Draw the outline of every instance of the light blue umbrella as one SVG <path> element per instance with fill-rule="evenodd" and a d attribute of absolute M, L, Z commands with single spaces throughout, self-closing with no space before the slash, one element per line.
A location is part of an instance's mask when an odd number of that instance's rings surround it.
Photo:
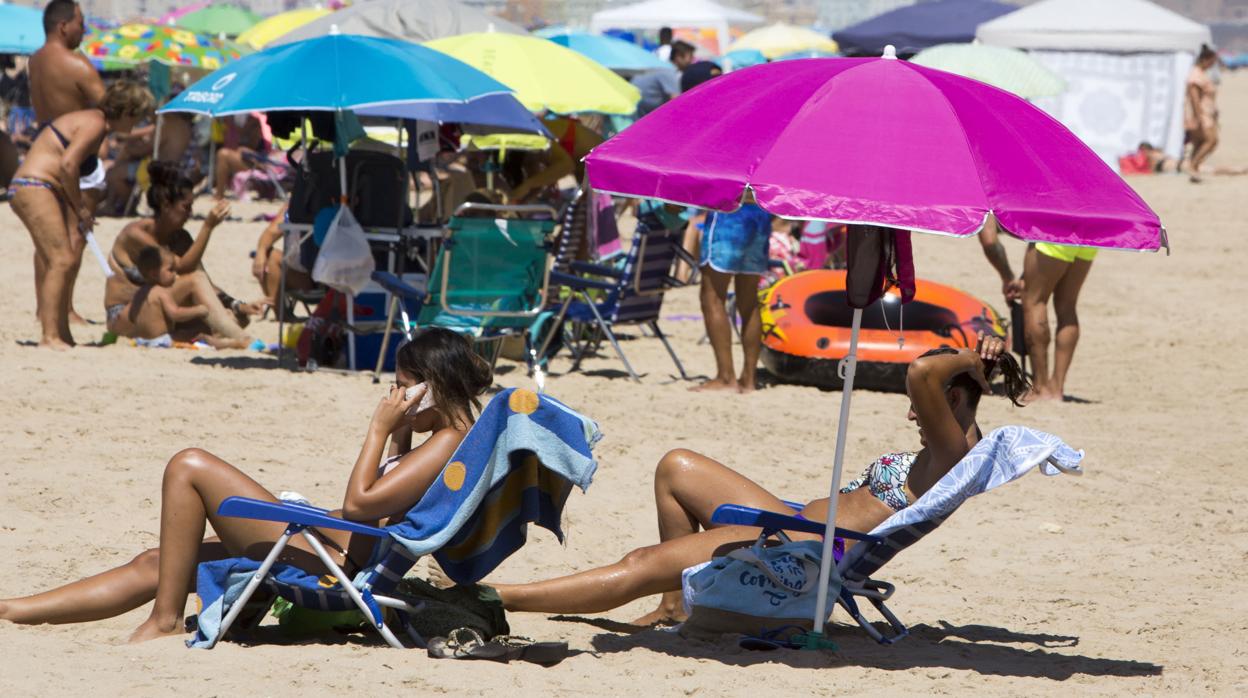
<path fill-rule="evenodd" d="M 768 61 L 762 52 L 756 49 L 738 49 L 730 51 L 722 56 L 720 61 L 722 66 L 726 71 L 735 70 L 765 63 Z"/>
<path fill-rule="evenodd" d="M 29 7 L 7 4 L 0 4 L 0 53 L 19 54 L 31 54 L 42 46 L 45 38 L 42 23 L 42 13 Z"/>
<path fill-rule="evenodd" d="M 511 93 L 509 88 L 472 67 L 445 54 L 401 40 L 332 33 L 324 36 L 269 48 L 239 59 L 199 80 L 158 111 L 162 112 L 187 112 L 218 116 L 259 111 L 336 111 L 417 103 L 443 103 L 464 105 L 486 96 Z"/>
<path fill-rule="evenodd" d="M 560 34 L 544 37 L 553 42 L 569 48 L 614 71 L 640 72 L 660 68 L 670 68 L 671 64 L 636 45 L 614 37 L 578 32 L 568 32 Z"/>

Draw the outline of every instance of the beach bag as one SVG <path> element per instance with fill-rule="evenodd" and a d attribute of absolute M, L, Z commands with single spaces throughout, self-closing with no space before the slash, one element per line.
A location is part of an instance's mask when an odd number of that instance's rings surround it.
<path fill-rule="evenodd" d="M 811 630 L 815 613 L 822 541 L 792 541 L 780 533 L 781 544 L 767 546 L 767 535 L 761 535 L 751 547 L 736 549 L 703 565 L 686 569 L 682 580 L 683 596 L 689 616 L 681 632 L 693 636 L 735 633 L 760 637 L 773 637 L 788 628 L 795 633 Z M 841 587 L 841 580 L 834 567 L 828 586 L 828 609 L 832 609 Z"/>
<path fill-rule="evenodd" d="M 372 273 L 375 269 L 375 260 L 363 229 L 356 220 L 349 207 L 340 206 L 318 255 L 312 270 L 313 280 L 357 297 L 370 281 Z"/>

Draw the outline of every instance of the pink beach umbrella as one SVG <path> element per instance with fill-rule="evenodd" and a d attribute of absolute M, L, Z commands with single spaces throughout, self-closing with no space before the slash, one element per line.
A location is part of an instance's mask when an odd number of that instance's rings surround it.
<path fill-rule="evenodd" d="M 1006 230 L 1027 241 L 1154 251 L 1167 243 L 1158 217 L 1130 187 L 1067 128 L 1021 98 L 980 82 L 895 59 L 890 45 L 883 58 L 828 58 L 769 63 L 725 74 L 668 103 L 595 149 L 586 159 L 589 180 L 596 190 L 726 211 L 737 209 L 748 187 L 761 207 L 783 217 L 879 226 L 963 237 L 976 234 L 991 213 Z M 831 572 L 833 532 L 863 308 L 854 307 L 850 349 L 843 365 L 844 381 L 812 645 L 817 647 L 827 615 L 827 582 Z"/>

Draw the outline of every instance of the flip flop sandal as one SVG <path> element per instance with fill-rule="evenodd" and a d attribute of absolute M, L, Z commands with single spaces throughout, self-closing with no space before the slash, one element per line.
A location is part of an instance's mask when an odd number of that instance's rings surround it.
<path fill-rule="evenodd" d="M 507 663 L 513 660 L 526 661 L 544 666 L 552 666 L 559 663 L 569 655 L 567 642 L 537 642 L 529 638 L 517 636 L 498 636 L 486 642 L 476 630 L 469 628 L 458 628 L 445 638 L 435 638 L 428 643 L 427 654 L 432 658 L 477 659 Z"/>
<path fill-rule="evenodd" d="M 507 635 L 494 637 L 490 644 L 496 643 L 506 646 L 513 658 L 547 667 L 556 665 L 569 656 L 569 650 L 567 642 L 538 642 L 528 637 Z"/>

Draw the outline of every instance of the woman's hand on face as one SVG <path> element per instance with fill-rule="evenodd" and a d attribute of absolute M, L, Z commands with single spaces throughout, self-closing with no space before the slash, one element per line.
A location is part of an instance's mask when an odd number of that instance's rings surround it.
<path fill-rule="evenodd" d="M 205 226 L 209 228 L 214 228 L 226 219 L 230 212 L 230 203 L 224 199 L 218 199 L 214 204 L 213 208 L 210 210 L 205 219 Z"/>
<path fill-rule="evenodd" d="M 410 400 L 405 398 L 406 389 L 399 386 L 392 386 L 389 393 L 381 400 L 376 409 L 372 419 L 372 425 L 380 434 L 391 435 L 403 422 L 409 409 L 419 404 L 427 388 L 418 389 Z"/>

